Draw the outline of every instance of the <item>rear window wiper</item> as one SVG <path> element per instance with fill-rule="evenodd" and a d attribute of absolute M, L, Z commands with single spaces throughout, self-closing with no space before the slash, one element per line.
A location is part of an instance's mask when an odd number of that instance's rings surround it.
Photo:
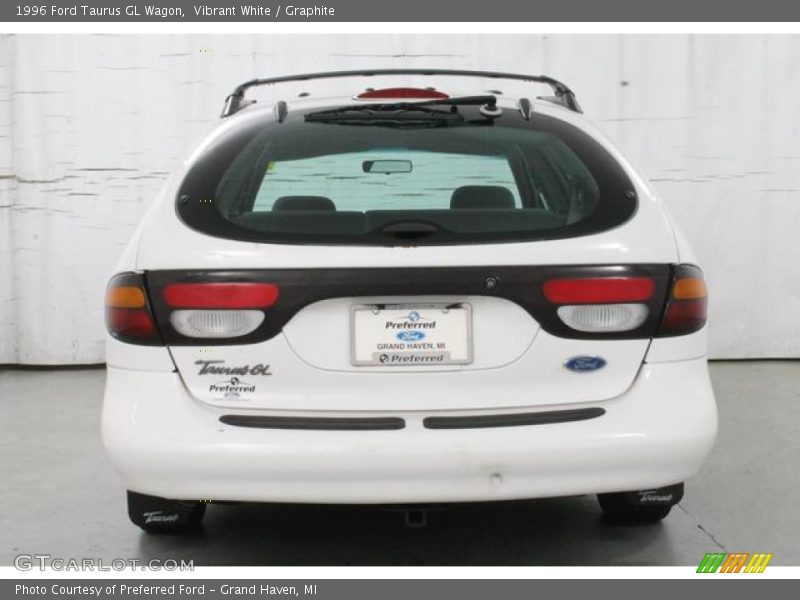
<path fill-rule="evenodd" d="M 450 105 L 452 111 L 457 111 L 457 107 L 463 105 L 476 105 L 480 106 L 480 113 L 485 117 L 493 119 L 502 115 L 502 110 L 497 105 L 497 98 L 493 95 L 479 95 L 475 96 L 467 96 L 436 99 L 422 102 L 421 104 L 425 106 L 432 106 L 437 105 L 441 106 Z"/>
<path fill-rule="evenodd" d="M 305 121 L 310 122 L 334 122 L 358 124 L 391 123 L 432 123 L 462 122 L 464 118 L 456 112 L 446 111 L 411 104 L 401 103 L 399 104 L 377 104 L 358 106 L 350 106 L 314 112 L 305 115 Z"/>
<path fill-rule="evenodd" d="M 305 115 L 305 120 L 312 122 L 343 122 L 355 124 L 364 124 L 402 122 L 416 122 L 420 123 L 437 122 L 461 122 L 465 119 L 458 112 L 458 106 L 465 105 L 479 105 L 492 111 L 496 111 L 496 97 L 491 95 L 482 95 L 439 99 L 417 102 L 401 102 L 353 105 L 309 113 Z M 450 110 L 439 110 L 436 106 L 450 106 Z"/>
<path fill-rule="evenodd" d="M 492 108 L 496 107 L 497 96 L 490 95 L 463 96 L 428 100 L 419 102 L 414 104 L 418 106 L 461 106 L 474 105 L 487 106 Z"/>

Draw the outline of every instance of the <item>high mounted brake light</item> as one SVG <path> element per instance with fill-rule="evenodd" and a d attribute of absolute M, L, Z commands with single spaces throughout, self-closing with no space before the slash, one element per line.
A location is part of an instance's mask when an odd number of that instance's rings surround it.
<path fill-rule="evenodd" d="M 105 298 L 105 316 L 107 331 L 116 339 L 129 343 L 149 345 L 163 345 L 150 310 L 142 274 L 134 273 L 121 273 L 113 277 L 108 285 Z"/>
<path fill-rule="evenodd" d="M 356 96 L 356 99 L 363 100 L 394 99 L 415 99 L 422 100 L 427 99 L 431 100 L 438 99 L 448 99 L 449 95 L 432 89 L 396 87 L 398 88 L 370 89 Z"/>

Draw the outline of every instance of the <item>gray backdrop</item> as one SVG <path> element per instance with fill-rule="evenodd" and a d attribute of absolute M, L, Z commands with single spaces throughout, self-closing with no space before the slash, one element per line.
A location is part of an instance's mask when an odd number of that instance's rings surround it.
<path fill-rule="evenodd" d="M 333 69 L 400 67 L 434 67 L 521 71 L 554 75 L 574 88 L 586 112 L 653 181 L 700 254 L 711 285 L 711 357 L 800 357 L 800 282 L 795 265 L 800 255 L 793 224 L 800 222 L 800 76 L 800 35 L 539 35 L 496 36 L 456 35 L 231 35 L 12 35 L 0 39 L 0 363 L 53 364 L 93 363 L 103 361 L 102 295 L 108 275 L 152 197 L 185 153 L 215 121 L 225 95 L 239 82 L 254 77 Z"/>

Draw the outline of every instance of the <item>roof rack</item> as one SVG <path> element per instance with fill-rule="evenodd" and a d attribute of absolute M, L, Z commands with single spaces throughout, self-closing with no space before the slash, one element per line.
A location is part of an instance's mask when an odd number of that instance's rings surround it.
<path fill-rule="evenodd" d="M 221 117 L 231 116 L 245 106 L 243 102 L 245 93 L 251 87 L 298 81 L 307 81 L 321 79 L 362 76 L 403 75 L 415 75 L 432 76 L 436 75 L 474 77 L 514 80 L 547 84 L 552 88 L 554 96 L 545 98 L 578 113 L 582 112 L 574 93 L 566 85 L 555 79 L 541 75 L 529 75 L 510 73 L 486 71 L 435 69 L 405 69 L 383 69 L 339 71 L 313 73 L 269 78 L 255 79 L 242 83 L 226 98 Z"/>

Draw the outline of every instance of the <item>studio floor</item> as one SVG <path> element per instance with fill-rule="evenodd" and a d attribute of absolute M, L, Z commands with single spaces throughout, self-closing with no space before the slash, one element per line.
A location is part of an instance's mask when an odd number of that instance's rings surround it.
<path fill-rule="evenodd" d="M 37 370 L 0 369 L 0 565 L 11 565 L 18 554 L 48 554 L 58 558 L 191 559 L 197 565 L 697 565 L 706 552 L 773 552 L 773 565 L 800 565 L 800 471 L 800 361 L 712 362 L 711 371 L 720 411 L 720 433 L 716 447 L 700 474 L 688 483 L 685 498 L 663 523 L 647 527 L 623 527 L 604 524 L 593 496 L 453 506 L 431 513 L 425 528 L 405 527 L 402 514 L 371 507 L 260 505 L 210 505 L 202 531 L 183 537 L 145 535 L 127 520 L 124 489 L 103 453 L 98 429 L 105 372 L 101 369 Z"/>

